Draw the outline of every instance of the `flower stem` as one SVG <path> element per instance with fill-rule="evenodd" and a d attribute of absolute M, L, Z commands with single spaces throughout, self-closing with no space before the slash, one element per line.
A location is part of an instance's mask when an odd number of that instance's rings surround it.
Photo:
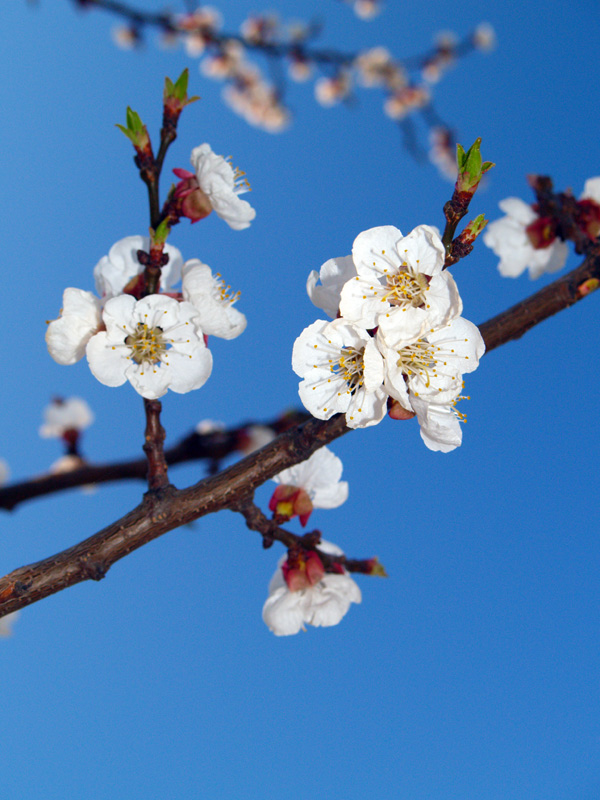
<path fill-rule="evenodd" d="M 144 397 L 144 405 L 146 416 L 145 442 L 143 447 L 148 463 L 148 486 L 150 491 L 156 491 L 165 488 L 169 484 L 167 463 L 164 452 L 165 431 L 160 422 L 161 404 L 158 400 L 149 400 Z"/>

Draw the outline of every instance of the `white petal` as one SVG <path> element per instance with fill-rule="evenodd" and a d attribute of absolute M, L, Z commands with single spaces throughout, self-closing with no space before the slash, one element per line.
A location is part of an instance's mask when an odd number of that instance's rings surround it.
<path fill-rule="evenodd" d="M 309 297 L 315 306 L 323 310 L 333 319 L 337 317 L 342 287 L 357 272 L 351 255 L 330 259 L 322 265 L 319 274 L 314 269 L 309 275 L 306 286 Z M 316 284 L 320 278 L 321 285 Z"/>
<path fill-rule="evenodd" d="M 584 185 L 584 189 L 580 199 L 589 199 L 600 204 L 600 177 L 592 177 L 594 178 L 587 179 Z"/>
<path fill-rule="evenodd" d="M 285 587 L 281 587 L 268 597 L 263 607 L 262 614 L 263 621 L 274 634 L 278 636 L 292 635 L 297 633 L 303 628 L 304 614 L 302 607 L 302 598 L 299 592 L 291 592 Z"/>
<path fill-rule="evenodd" d="M 501 210 L 525 227 L 534 222 L 537 216 L 532 207 L 519 198 L 513 197 L 509 197 L 499 202 L 499 206 Z"/>
<path fill-rule="evenodd" d="M 125 372 L 130 362 L 127 357 L 128 353 L 126 348 L 118 349 L 109 342 L 107 332 L 99 332 L 88 341 L 86 349 L 87 360 L 91 371 L 98 380 L 105 385 L 113 387 L 122 385 L 127 379 Z"/>
<path fill-rule="evenodd" d="M 75 363 L 83 357 L 86 345 L 93 334 L 97 332 L 101 324 L 100 303 L 93 293 L 74 288 L 67 288 L 63 295 L 63 306 L 61 317 L 49 323 L 46 333 L 46 343 L 50 354 L 57 363 L 64 365 L 70 365 Z"/>

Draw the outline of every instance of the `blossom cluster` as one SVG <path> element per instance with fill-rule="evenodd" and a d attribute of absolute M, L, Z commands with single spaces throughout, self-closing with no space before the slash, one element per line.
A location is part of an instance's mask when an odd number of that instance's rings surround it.
<path fill-rule="evenodd" d="M 389 410 L 391 418 L 404 419 L 417 415 L 421 436 L 429 449 L 447 452 L 461 445 L 464 415 L 456 410 L 456 403 L 462 399 L 463 375 L 476 369 L 485 347 L 477 327 L 461 316 L 462 302 L 452 275 L 444 269 L 445 249 L 436 229 L 421 224 L 406 236 L 393 226 L 377 227 L 361 233 L 354 242 L 351 256 L 331 259 L 308 277 L 307 290 L 312 302 L 333 320 L 317 320 L 303 331 L 294 344 L 291 366 L 300 378 L 299 395 L 306 408 L 318 419 L 328 419 L 335 414 L 344 413 L 348 427 L 360 428 L 378 424 Z"/>
<path fill-rule="evenodd" d="M 46 340 L 50 354 L 59 364 L 71 365 L 86 355 L 91 371 L 100 382 L 108 386 L 119 386 L 128 381 L 145 399 L 158 399 L 170 389 L 181 394 L 201 387 L 212 373 L 212 356 L 207 346 L 208 335 L 231 339 L 242 333 L 246 326 L 246 317 L 233 306 L 240 295 L 231 291 L 219 274 L 213 275 L 210 267 L 196 258 L 184 262 L 178 249 L 168 244 L 162 244 L 160 292 L 148 294 L 145 289 L 144 269 L 154 242 L 143 236 L 129 236 L 117 242 L 93 269 L 97 294 L 76 288 L 66 288 L 60 317 L 47 325 Z M 238 195 L 246 189 L 228 161 L 213 153 L 209 145 L 203 144 L 191 153 L 195 173 L 187 173 L 175 192 L 180 213 L 194 220 L 204 217 L 213 210 L 235 230 L 246 229 L 255 215 L 254 209 Z M 173 289 L 181 281 L 181 291 Z"/>
<path fill-rule="evenodd" d="M 280 77 L 277 86 L 265 76 L 264 71 L 249 54 L 263 53 L 269 60 L 280 59 L 285 62 L 289 77 L 296 82 L 305 82 L 315 78 L 314 91 L 316 101 L 327 108 L 350 99 L 356 87 L 381 89 L 384 93 L 383 112 L 393 120 L 400 121 L 431 103 L 431 88 L 459 58 L 474 50 L 489 51 L 495 46 L 495 34 L 489 23 L 481 23 L 461 42 L 451 31 L 438 34 L 432 49 L 420 57 L 404 60 L 396 58 L 384 47 L 375 47 L 352 53 L 315 48 L 313 41 L 322 28 L 318 23 L 283 22 L 272 12 L 250 15 L 241 24 L 238 33 L 223 31 L 223 14 L 213 6 L 200 6 L 183 14 L 165 15 L 166 23 L 162 32 L 162 41 L 165 46 L 181 44 L 191 58 L 202 58 L 199 67 L 203 76 L 225 82 L 222 94 L 223 100 L 233 111 L 252 125 L 272 133 L 283 131 L 290 123 L 292 113 L 284 103 Z M 151 23 L 138 14 L 132 24 L 114 29 L 113 38 L 116 44 L 126 50 L 141 45 L 143 25 Z M 381 10 L 381 0 L 345 0 L 362 20 L 373 19 Z"/>
<path fill-rule="evenodd" d="M 498 266 L 499 273 L 506 277 L 518 277 L 527 269 L 531 279 L 535 279 L 546 273 L 553 273 L 560 270 L 566 262 L 568 251 L 566 243 L 561 238 L 556 219 L 540 215 L 537 203 L 529 205 L 519 198 L 510 197 L 498 203 L 505 216 L 489 224 L 482 240 L 500 259 Z M 593 177 L 585 181 L 584 190 L 576 204 L 575 219 L 578 228 L 591 239 L 597 238 L 600 233 L 600 177 Z"/>

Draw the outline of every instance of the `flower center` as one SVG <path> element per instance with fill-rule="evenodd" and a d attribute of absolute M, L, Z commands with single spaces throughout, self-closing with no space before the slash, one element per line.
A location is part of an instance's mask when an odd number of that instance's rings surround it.
<path fill-rule="evenodd" d="M 215 287 L 217 299 L 224 303 L 231 305 L 238 301 L 241 296 L 241 291 L 232 292 L 232 288 L 230 285 L 226 285 L 220 273 L 215 273 Z"/>
<path fill-rule="evenodd" d="M 436 367 L 437 363 L 434 352 L 441 348 L 436 348 L 425 340 L 421 339 L 414 343 L 406 346 L 399 351 L 398 356 L 397 365 L 407 378 L 418 374 L 428 387 L 430 383 L 431 376 L 437 377 Z"/>
<path fill-rule="evenodd" d="M 387 290 L 383 296 L 383 300 L 387 300 L 391 305 L 419 307 L 425 304 L 425 293 L 428 289 L 429 285 L 427 278 L 423 273 L 414 273 L 410 268 L 406 268 L 401 271 L 396 273 L 387 275 Z"/>
<path fill-rule="evenodd" d="M 337 363 L 331 367 L 331 371 L 340 376 L 346 382 L 349 392 L 352 394 L 363 385 L 364 365 L 364 346 L 361 350 L 353 347 L 341 348 L 340 357 Z"/>
<path fill-rule="evenodd" d="M 252 190 L 249 182 L 245 176 L 245 172 L 236 167 L 231 164 L 231 155 L 226 158 L 232 168 L 234 176 L 234 190 L 235 194 L 240 194 Z"/>
<path fill-rule="evenodd" d="M 125 337 L 125 344 L 131 348 L 131 358 L 138 364 L 155 364 L 161 361 L 162 355 L 166 352 L 167 348 L 168 340 L 165 340 L 163 329 L 157 326 L 151 327 L 145 323 L 139 322 L 134 333 Z"/>

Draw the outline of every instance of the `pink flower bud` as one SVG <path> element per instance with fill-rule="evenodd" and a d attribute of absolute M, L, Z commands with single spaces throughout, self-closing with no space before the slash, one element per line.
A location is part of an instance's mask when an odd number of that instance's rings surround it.
<path fill-rule="evenodd" d="M 284 578 L 290 591 L 295 592 L 315 585 L 325 576 L 325 570 L 321 560 L 315 551 L 308 552 L 290 553 L 287 560 L 282 566 L 282 570 Z"/>
<path fill-rule="evenodd" d="M 282 484 L 278 486 L 275 490 L 269 502 L 269 509 L 280 517 L 291 519 L 296 516 L 299 517 L 301 525 L 305 526 L 313 509 L 313 504 L 308 494 L 304 489 L 289 485 Z"/>

